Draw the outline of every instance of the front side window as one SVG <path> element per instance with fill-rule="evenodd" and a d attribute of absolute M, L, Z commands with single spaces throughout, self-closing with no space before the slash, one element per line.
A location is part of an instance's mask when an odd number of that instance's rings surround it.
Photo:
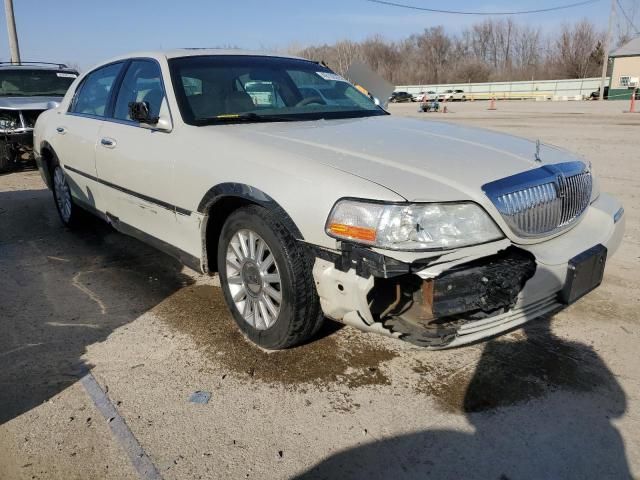
<path fill-rule="evenodd" d="M 149 60 L 136 60 L 132 61 L 125 74 L 117 95 L 113 116 L 117 119 L 130 121 L 129 110 L 129 104 L 133 102 L 147 102 L 149 106 L 149 110 L 152 117 L 158 117 L 164 96 L 164 91 L 162 86 L 161 73 L 157 63 Z"/>
<path fill-rule="evenodd" d="M 173 86 L 184 122 L 194 125 L 202 125 L 233 121 L 286 121 L 361 117 L 387 114 L 367 96 L 358 91 L 351 83 L 319 64 L 304 60 L 275 57 L 240 55 L 220 55 L 216 56 L 198 56 L 174 58 L 169 61 Z"/>
<path fill-rule="evenodd" d="M 76 73 L 68 71 L 36 69 L 18 69 L 14 70 L 4 69 L 0 71 L 0 96 L 64 96 L 68 88 L 78 75 Z"/>
<path fill-rule="evenodd" d="M 102 67 L 92 72 L 86 76 L 75 95 L 74 99 L 70 108 L 70 112 L 74 113 L 104 117 L 106 114 L 107 108 L 114 82 L 122 67 L 122 63 L 117 63 Z"/>

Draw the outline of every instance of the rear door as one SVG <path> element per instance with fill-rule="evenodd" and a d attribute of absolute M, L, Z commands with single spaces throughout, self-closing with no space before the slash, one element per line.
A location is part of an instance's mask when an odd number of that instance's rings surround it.
<path fill-rule="evenodd" d="M 152 59 L 134 59 L 128 64 L 115 97 L 112 116 L 101 127 L 96 153 L 97 174 L 102 184 L 107 185 L 104 191 L 108 198 L 109 208 L 108 213 L 118 218 L 124 227 L 132 227 L 157 239 L 175 245 L 176 221 L 172 192 L 173 166 L 174 160 L 168 153 L 171 149 L 170 142 L 176 141 L 171 133 L 143 127 L 129 117 L 129 103 L 134 102 L 147 102 L 152 116 L 158 117 L 168 109 L 159 63 Z"/>
<path fill-rule="evenodd" d="M 86 205 L 104 212 L 107 207 L 101 194 L 102 189 L 97 180 L 97 172 L 95 162 L 95 154 L 99 133 L 108 110 L 111 97 L 116 80 L 123 66 L 123 61 L 101 67 L 90 73 L 85 77 L 76 90 L 74 97 L 67 112 L 59 115 L 58 121 L 55 127 L 56 134 L 52 140 L 53 148 L 65 170 L 66 175 L 74 197 Z"/>

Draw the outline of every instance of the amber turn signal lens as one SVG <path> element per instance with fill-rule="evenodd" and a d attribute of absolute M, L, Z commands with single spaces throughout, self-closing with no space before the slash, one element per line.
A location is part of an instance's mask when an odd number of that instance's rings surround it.
<path fill-rule="evenodd" d="M 376 239 L 376 230 L 374 229 L 334 223 L 329 226 L 330 232 L 339 237 L 355 239 L 373 243 Z"/>

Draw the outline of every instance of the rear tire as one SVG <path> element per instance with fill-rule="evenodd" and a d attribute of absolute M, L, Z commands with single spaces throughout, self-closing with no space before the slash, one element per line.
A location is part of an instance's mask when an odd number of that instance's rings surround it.
<path fill-rule="evenodd" d="M 288 348 L 306 342 L 318 331 L 324 319 L 320 307 L 311 269 L 311 260 L 303 247 L 271 212 L 261 207 L 253 205 L 236 210 L 229 216 L 222 229 L 218 246 L 218 262 L 220 279 L 225 299 L 238 326 L 245 336 L 262 348 L 275 350 Z"/>
<path fill-rule="evenodd" d="M 83 211 L 74 203 L 64 170 L 57 162 L 53 167 L 52 176 L 52 189 L 54 201 L 61 221 L 66 227 L 75 228 L 79 226 L 82 222 Z"/>

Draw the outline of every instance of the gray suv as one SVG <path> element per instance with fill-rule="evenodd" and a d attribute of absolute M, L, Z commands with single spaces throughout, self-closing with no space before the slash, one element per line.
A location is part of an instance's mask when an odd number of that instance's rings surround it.
<path fill-rule="evenodd" d="M 38 117 L 44 110 L 56 106 L 66 92 L 68 88 L 78 75 L 77 71 L 62 64 L 39 62 L 23 62 L 19 64 L 0 62 L 0 173 L 8 171 L 26 161 L 33 160 L 33 128 Z"/>

